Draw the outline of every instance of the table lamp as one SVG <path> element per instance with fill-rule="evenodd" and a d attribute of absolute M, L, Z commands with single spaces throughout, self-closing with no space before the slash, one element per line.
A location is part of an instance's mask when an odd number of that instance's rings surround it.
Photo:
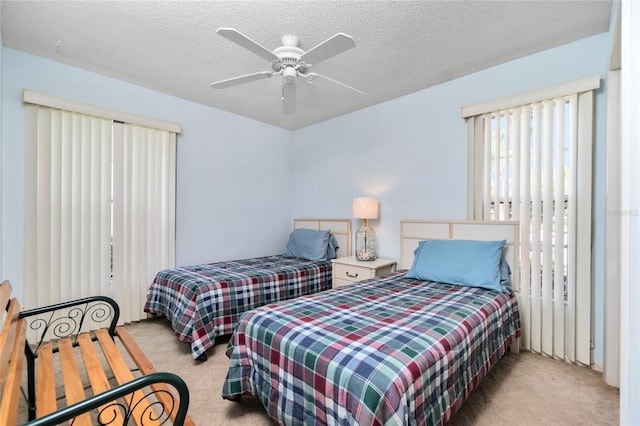
<path fill-rule="evenodd" d="M 363 224 L 356 232 L 356 242 L 355 246 L 356 254 L 356 259 L 362 261 L 372 261 L 376 259 L 376 249 L 375 232 L 368 224 L 368 219 L 378 219 L 378 202 L 376 199 L 367 197 L 355 197 L 352 203 L 352 214 L 354 218 L 363 219 Z"/>

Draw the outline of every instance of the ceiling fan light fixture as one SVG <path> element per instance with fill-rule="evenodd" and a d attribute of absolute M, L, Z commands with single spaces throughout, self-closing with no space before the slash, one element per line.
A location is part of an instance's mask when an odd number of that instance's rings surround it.
<path fill-rule="evenodd" d="M 283 84 L 295 84 L 295 80 L 298 74 L 295 68 L 293 67 L 285 67 L 282 74 L 283 76 Z"/>

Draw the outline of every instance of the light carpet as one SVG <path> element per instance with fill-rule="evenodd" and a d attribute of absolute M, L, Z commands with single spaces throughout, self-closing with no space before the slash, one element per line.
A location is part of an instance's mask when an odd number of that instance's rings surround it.
<path fill-rule="evenodd" d="M 589 368 L 574 365 L 529 352 L 522 352 L 518 354 L 507 353 L 475 389 L 448 425 L 454 426 L 541 425 L 619 425 L 619 390 L 605 384 L 600 373 Z M 207 352 L 208 360 L 202 363 L 193 360 L 190 353 L 190 346 L 178 340 L 166 319 L 156 318 L 128 325 L 127 329 L 131 333 L 158 371 L 171 371 L 181 376 L 186 382 L 190 391 L 190 402 L 189 415 L 200 426 L 251 425 L 273 425 L 262 406 L 254 397 L 244 397 L 238 403 L 222 399 L 221 391 L 228 365 L 228 359 L 225 354 L 227 339 L 220 339 L 216 346 Z"/>

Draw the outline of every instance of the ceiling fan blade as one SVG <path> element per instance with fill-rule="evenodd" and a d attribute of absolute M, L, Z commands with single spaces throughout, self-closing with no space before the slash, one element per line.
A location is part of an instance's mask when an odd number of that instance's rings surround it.
<path fill-rule="evenodd" d="M 297 97 L 296 93 L 297 91 L 295 83 L 283 83 L 282 92 L 283 112 L 286 114 L 290 114 L 296 112 L 297 101 Z"/>
<path fill-rule="evenodd" d="M 301 58 L 306 64 L 310 65 L 315 64 L 352 48 L 356 46 L 354 39 L 350 36 L 343 33 L 337 33 L 337 34 L 312 48 L 303 54 Z"/>
<path fill-rule="evenodd" d="M 249 50 L 255 54 L 270 61 L 278 60 L 279 58 L 272 52 L 253 40 L 233 28 L 219 28 L 217 31 L 218 34 L 239 45 Z"/>
<path fill-rule="evenodd" d="M 223 80 L 211 83 L 210 86 L 215 89 L 222 89 L 233 86 L 253 81 L 267 78 L 271 77 L 274 73 L 270 71 L 264 71 L 241 76 Z"/>
<path fill-rule="evenodd" d="M 364 95 L 364 92 L 360 90 L 345 84 L 326 76 L 320 74 L 314 73 L 309 73 L 305 74 L 298 74 L 301 76 L 307 78 L 308 81 L 312 82 L 314 78 L 319 77 L 323 79 L 325 79 L 334 83 L 341 86 L 359 93 Z"/>

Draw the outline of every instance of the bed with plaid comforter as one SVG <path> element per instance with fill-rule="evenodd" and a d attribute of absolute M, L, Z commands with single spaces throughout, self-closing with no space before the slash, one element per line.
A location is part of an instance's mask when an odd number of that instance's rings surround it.
<path fill-rule="evenodd" d="M 226 350 L 231 363 L 221 392 L 225 399 L 236 399 L 242 395 L 255 395 L 263 404 L 272 418 L 281 424 L 292 425 L 330 424 L 341 425 L 440 425 L 449 420 L 469 394 L 520 334 L 520 319 L 514 294 L 407 279 L 401 270 L 387 277 L 369 280 L 288 302 L 269 305 L 243 314 Z"/>
<path fill-rule="evenodd" d="M 182 267 L 160 271 L 156 276 L 148 291 L 144 311 L 150 313 L 163 315 L 168 318 L 179 340 L 191 343 L 193 359 L 206 359 L 205 351 L 214 345 L 216 337 L 231 334 L 241 314 L 246 311 L 267 304 L 319 292 L 331 288 L 332 270 L 330 261 L 312 261 L 280 255 Z"/>

